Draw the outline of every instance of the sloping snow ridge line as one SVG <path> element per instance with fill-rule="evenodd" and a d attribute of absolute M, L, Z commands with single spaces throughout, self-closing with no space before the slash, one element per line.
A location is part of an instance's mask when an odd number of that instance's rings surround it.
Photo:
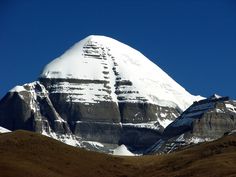
<path fill-rule="evenodd" d="M 103 36 L 91 35 L 77 43 L 73 46 L 61 56 L 55 59 L 46 66 L 40 76 L 41 78 L 58 79 L 76 79 L 90 81 L 88 80 L 104 81 L 110 84 L 111 90 L 110 97 L 111 101 L 118 102 L 117 97 L 117 92 L 127 102 L 137 102 L 139 101 L 146 102 L 162 106 L 166 106 L 180 109 L 183 111 L 194 102 L 203 98 L 199 96 L 194 96 L 189 93 L 181 86 L 170 77 L 160 68 L 138 51 L 118 41 L 108 37 Z M 80 85 L 83 98 L 79 98 L 80 102 L 92 103 L 95 102 L 104 101 L 104 95 L 95 101 L 93 95 L 99 95 L 96 93 L 105 94 L 102 89 L 103 83 L 91 86 L 88 90 L 88 84 Z M 120 86 L 118 92 L 116 89 L 115 84 L 117 80 L 129 83 L 122 86 Z M 70 84 L 70 87 L 77 87 L 76 85 Z M 69 90 L 62 89 L 61 92 L 66 92 Z M 65 82 L 60 84 L 66 85 L 69 82 Z M 142 98 L 142 100 L 137 100 L 137 98 Z"/>
<path fill-rule="evenodd" d="M 19 92 L 26 91 L 26 89 L 22 86 L 16 86 L 9 91 L 10 92 Z"/>
<path fill-rule="evenodd" d="M 5 128 L 0 126 L 0 133 L 6 133 L 11 132 L 11 131 Z"/>

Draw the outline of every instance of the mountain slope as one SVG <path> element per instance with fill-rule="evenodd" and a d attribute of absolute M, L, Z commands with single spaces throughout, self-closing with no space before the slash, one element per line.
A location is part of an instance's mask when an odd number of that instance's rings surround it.
<path fill-rule="evenodd" d="M 17 176 L 22 177 L 30 176 L 31 177 L 39 177 L 43 176 L 47 177 L 51 176 L 56 177 L 74 177 L 91 177 L 114 176 L 119 177 L 123 176 L 130 177 L 138 176 L 142 177 L 159 176 L 167 177 L 180 176 L 206 176 L 211 177 L 232 176 L 236 176 L 236 169 L 234 168 L 236 164 L 236 135 L 226 136 L 214 142 L 200 144 L 188 149 L 166 155 L 154 156 L 130 157 L 124 157 L 112 156 L 84 150 L 70 146 L 64 144 L 36 133 L 24 131 L 17 131 L 12 133 L 0 134 L 0 176 L 9 177 Z"/>

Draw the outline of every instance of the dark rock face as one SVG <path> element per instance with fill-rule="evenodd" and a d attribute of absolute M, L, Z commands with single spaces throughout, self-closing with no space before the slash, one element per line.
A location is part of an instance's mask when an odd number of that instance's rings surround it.
<path fill-rule="evenodd" d="M 130 126 L 125 126 L 124 124 L 123 129 L 119 142 L 119 144 L 124 144 L 131 148 L 134 152 L 139 152 L 137 153 L 143 152 L 161 138 L 161 133 L 157 133 L 155 130 L 151 130 L 146 128 L 137 128 Z"/>
<path fill-rule="evenodd" d="M 6 127 L 11 130 L 23 129 L 42 133 L 43 129 L 44 130 L 49 133 L 49 128 L 56 132 L 63 134 L 70 133 L 70 130 L 67 123 L 63 121 L 60 116 L 56 111 L 47 95 L 43 89 L 46 89 L 38 82 L 36 82 L 25 86 L 24 90 L 20 92 L 8 92 L 6 96 L 0 101 L 0 124 Z"/>
<path fill-rule="evenodd" d="M 166 114 L 164 119 L 167 118 L 171 120 L 173 120 L 177 117 L 173 115 L 179 115 L 179 111 L 177 109 L 166 107 L 161 107 L 153 104 L 147 103 L 130 103 L 123 102 L 119 103 L 120 115 L 121 113 L 121 119 L 123 123 L 143 123 L 153 121 L 157 121 L 157 117 L 159 117 L 161 118 L 160 114 L 163 113 L 165 113 Z"/>
<path fill-rule="evenodd" d="M 235 115 L 220 113 L 205 113 L 202 118 L 198 120 L 193 122 L 193 136 L 196 136 L 206 138 L 216 139 L 222 136 L 226 133 L 236 128 L 236 115 L 234 114 Z"/>
<path fill-rule="evenodd" d="M 84 122 L 77 122 L 75 126 L 75 134 L 81 137 L 86 140 L 93 141 L 110 144 L 118 144 L 122 133 L 122 128 L 121 124 L 104 123 L 98 122 L 86 122 L 82 121 Z"/>
<path fill-rule="evenodd" d="M 0 120 L 0 124 L 7 128 L 8 129 L 12 130 L 22 128 L 27 130 L 31 130 L 34 129 L 32 119 L 33 121 L 33 115 L 30 108 L 29 107 L 30 97 L 28 93 L 26 92 L 22 92 L 22 96 L 22 97 L 19 94 L 14 92 L 9 92 L 0 102 L 1 107 L 0 108 L 0 115 L 1 119 Z M 27 98 L 23 100 L 24 99 L 21 98 L 23 97 Z"/>

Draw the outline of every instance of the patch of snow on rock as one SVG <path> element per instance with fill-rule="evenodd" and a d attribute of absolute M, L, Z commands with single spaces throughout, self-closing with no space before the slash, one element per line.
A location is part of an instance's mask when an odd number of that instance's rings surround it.
<path fill-rule="evenodd" d="M 115 149 L 114 149 L 112 154 L 114 155 L 121 156 L 135 156 L 135 154 L 134 154 L 128 150 L 126 146 L 124 145 L 120 145 L 122 146 L 119 146 Z"/>
<path fill-rule="evenodd" d="M 158 121 L 161 125 L 162 127 L 166 128 L 169 124 L 173 122 L 173 120 L 167 119 L 158 119 Z"/>
<path fill-rule="evenodd" d="M 226 103 L 228 104 L 225 104 L 226 108 L 230 111 L 236 113 L 236 107 L 234 105 L 230 104 Z"/>
<path fill-rule="evenodd" d="M 104 145 L 98 142 L 94 141 L 83 141 L 83 143 L 87 143 L 96 148 L 103 147 L 104 147 Z"/>
<path fill-rule="evenodd" d="M 17 92 L 26 91 L 26 89 L 22 86 L 16 86 L 9 91 L 10 92 Z"/>
<path fill-rule="evenodd" d="M 213 141 L 213 139 L 207 138 L 193 137 L 192 137 L 187 141 L 190 143 L 198 144 L 199 143 Z"/>
<path fill-rule="evenodd" d="M 11 131 L 3 127 L 0 127 L 0 133 L 6 133 L 11 132 Z"/>

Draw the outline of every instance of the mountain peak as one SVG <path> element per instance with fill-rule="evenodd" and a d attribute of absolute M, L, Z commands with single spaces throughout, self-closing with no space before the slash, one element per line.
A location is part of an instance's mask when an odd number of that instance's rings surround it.
<path fill-rule="evenodd" d="M 138 51 L 130 47 L 129 46 L 109 37 L 97 35 L 91 35 L 81 40 L 75 44 L 61 56 L 57 58 L 47 65 L 44 69 L 40 76 L 40 77 L 45 78 L 67 78 L 82 79 L 103 80 L 104 78 L 99 74 L 103 68 L 100 64 L 105 65 L 104 60 L 108 60 L 109 64 L 115 63 L 109 60 L 121 60 L 126 63 L 128 62 L 134 65 L 142 65 L 142 67 L 146 67 L 145 66 L 149 60 L 142 54 Z M 146 63 L 145 63 L 141 60 L 146 60 Z"/>
<path fill-rule="evenodd" d="M 132 92 L 135 98 L 128 98 L 129 101 L 133 101 L 137 100 L 136 97 L 142 98 L 148 102 L 165 106 L 177 107 L 181 110 L 185 109 L 195 100 L 199 100 L 201 97 L 195 97 L 190 94 L 182 87 L 171 78 L 160 68 L 138 51 L 129 46 L 109 37 L 94 35 L 90 35 L 73 46 L 61 56 L 57 58 L 47 65 L 40 76 L 40 78 L 59 79 L 69 79 L 90 80 L 109 83 L 110 91 L 113 98 L 117 97 L 116 92 L 123 92 L 122 97 L 127 97 L 125 93 Z M 118 88 L 118 85 L 123 82 L 130 83 L 123 86 Z"/>
<path fill-rule="evenodd" d="M 223 97 L 217 94 L 214 94 L 209 97 L 208 98 L 209 100 L 213 100 L 222 98 Z"/>
<path fill-rule="evenodd" d="M 120 43 L 120 42 L 110 37 L 102 35 L 90 35 L 86 37 L 82 40 L 87 41 L 94 41 L 102 43 L 105 42 L 109 42 L 107 41 L 112 42 L 115 43 L 113 42 L 119 43 Z"/>

